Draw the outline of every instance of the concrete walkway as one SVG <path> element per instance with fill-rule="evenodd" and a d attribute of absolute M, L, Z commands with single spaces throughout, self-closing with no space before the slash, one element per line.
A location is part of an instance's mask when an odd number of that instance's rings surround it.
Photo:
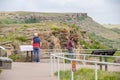
<path fill-rule="evenodd" d="M 2 70 L 2 73 L 0 75 L 0 80 L 57 80 L 57 77 L 51 77 L 50 74 L 50 63 L 30 63 L 32 62 L 26 63 L 21 63 L 13 62 L 12 65 L 12 69 L 10 70 L 5 70 L 7 69 Z"/>
<path fill-rule="evenodd" d="M 52 78 L 50 75 L 50 71 L 51 73 L 50 68 L 51 70 L 50 63 L 43 62 L 41 63 L 23 62 L 24 63 L 20 62 L 13 62 L 12 64 L 12 68 L 13 69 L 9 70 L 4 69 L 0 75 L 0 80 L 57 80 L 57 77 L 53 76 Z M 108 71 L 111 71 L 120 72 L 120 66 L 109 66 L 108 69 Z M 89 68 L 93 68 L 94 70 L 94 65 L 85 65 L 79 64 L 75 66 L 78 68 L 76 69 L 82 68 L 86 68 L 84 67 Z M 70 71 L 71 67 L 71 64 L 66 64 L 66 65 L 65 69 L 69 69 Z M 63 69 L 64 65 L 62 64 L 60 64 L 60 69 L 62 69 L 63 71 L 64 67 Z M 54 68 L 56 72 L 57 67 L 57 63 Z M 99 66 L 98 67 L 99 69 Z"/>

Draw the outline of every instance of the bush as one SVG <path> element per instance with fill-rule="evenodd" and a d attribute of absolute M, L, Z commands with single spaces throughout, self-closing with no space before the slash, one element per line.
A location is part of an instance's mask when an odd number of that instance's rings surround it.
<path fill-rule="evenodd" d="M 27 41 L 27 37 L 25 36 L 20 36 L 16 38 L 18 39 L 16 40 L 18 40 L 22 42 L 26 42 Z"/>
<path fill-rule="evenodd" d="M 51 27 L 51 30 L 59 31 L 63 29 L 59 27 Z"/>
<path fill-rule="evenodd" d="M 13 54 L 8 57 L 10 58 L 14 61 L 17 61 L 15 60 L 20 59 L 20 56 L 16 54 Z"/>
<path fill-rule="evenodd" d="M 25 23 L 38 23 L 39 21 L 39 20 L 35 18 L 30 18 L 32 19 L 25 19 Z"/>

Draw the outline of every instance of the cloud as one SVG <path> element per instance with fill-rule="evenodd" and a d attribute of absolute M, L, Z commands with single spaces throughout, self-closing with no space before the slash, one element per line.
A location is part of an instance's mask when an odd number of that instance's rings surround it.
<path fill-rule="evenodd" d="M 61 5 L 65 5 L 65 4 L 78 1 L 79 0 L 48 0 L 49 2 Z"/>

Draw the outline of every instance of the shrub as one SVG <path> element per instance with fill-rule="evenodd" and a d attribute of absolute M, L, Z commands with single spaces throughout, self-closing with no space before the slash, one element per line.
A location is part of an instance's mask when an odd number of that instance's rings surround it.
<path fill-rule="evenodd" d="M 20 56 L 16 54 L 13 54 L 8 57 L 10 58 L 14 61 L 17 61 L 15 60 L 20 59 Z"/>
<path fill-rule="evenodd" d="M 27 41 L 27 37 L 25 36 L 20 36 L 16 38 L 18 40 L 22 42 L 26 42 Z"/>
<path fill-rule="evenodd" d="M 51 27 L 51 30 L 59 31 L 63 29 L 59 27 Z"/>
<path fill-rule="evenodd" d="M 26 18 L 25 23 L 35 23 L 39 22 L 39 20 L 35 18 L 30 18 L 32 19 L 27 19 Z"/>

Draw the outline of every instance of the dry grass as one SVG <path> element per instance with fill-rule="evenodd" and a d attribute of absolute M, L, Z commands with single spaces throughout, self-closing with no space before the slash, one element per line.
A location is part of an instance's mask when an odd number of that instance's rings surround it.
<path fill-rule="evenodd" d="M 110 28 L 116 28 L 120 29 L 120 24 L 103 24 L 104 27 L 112 29 Z"/>

